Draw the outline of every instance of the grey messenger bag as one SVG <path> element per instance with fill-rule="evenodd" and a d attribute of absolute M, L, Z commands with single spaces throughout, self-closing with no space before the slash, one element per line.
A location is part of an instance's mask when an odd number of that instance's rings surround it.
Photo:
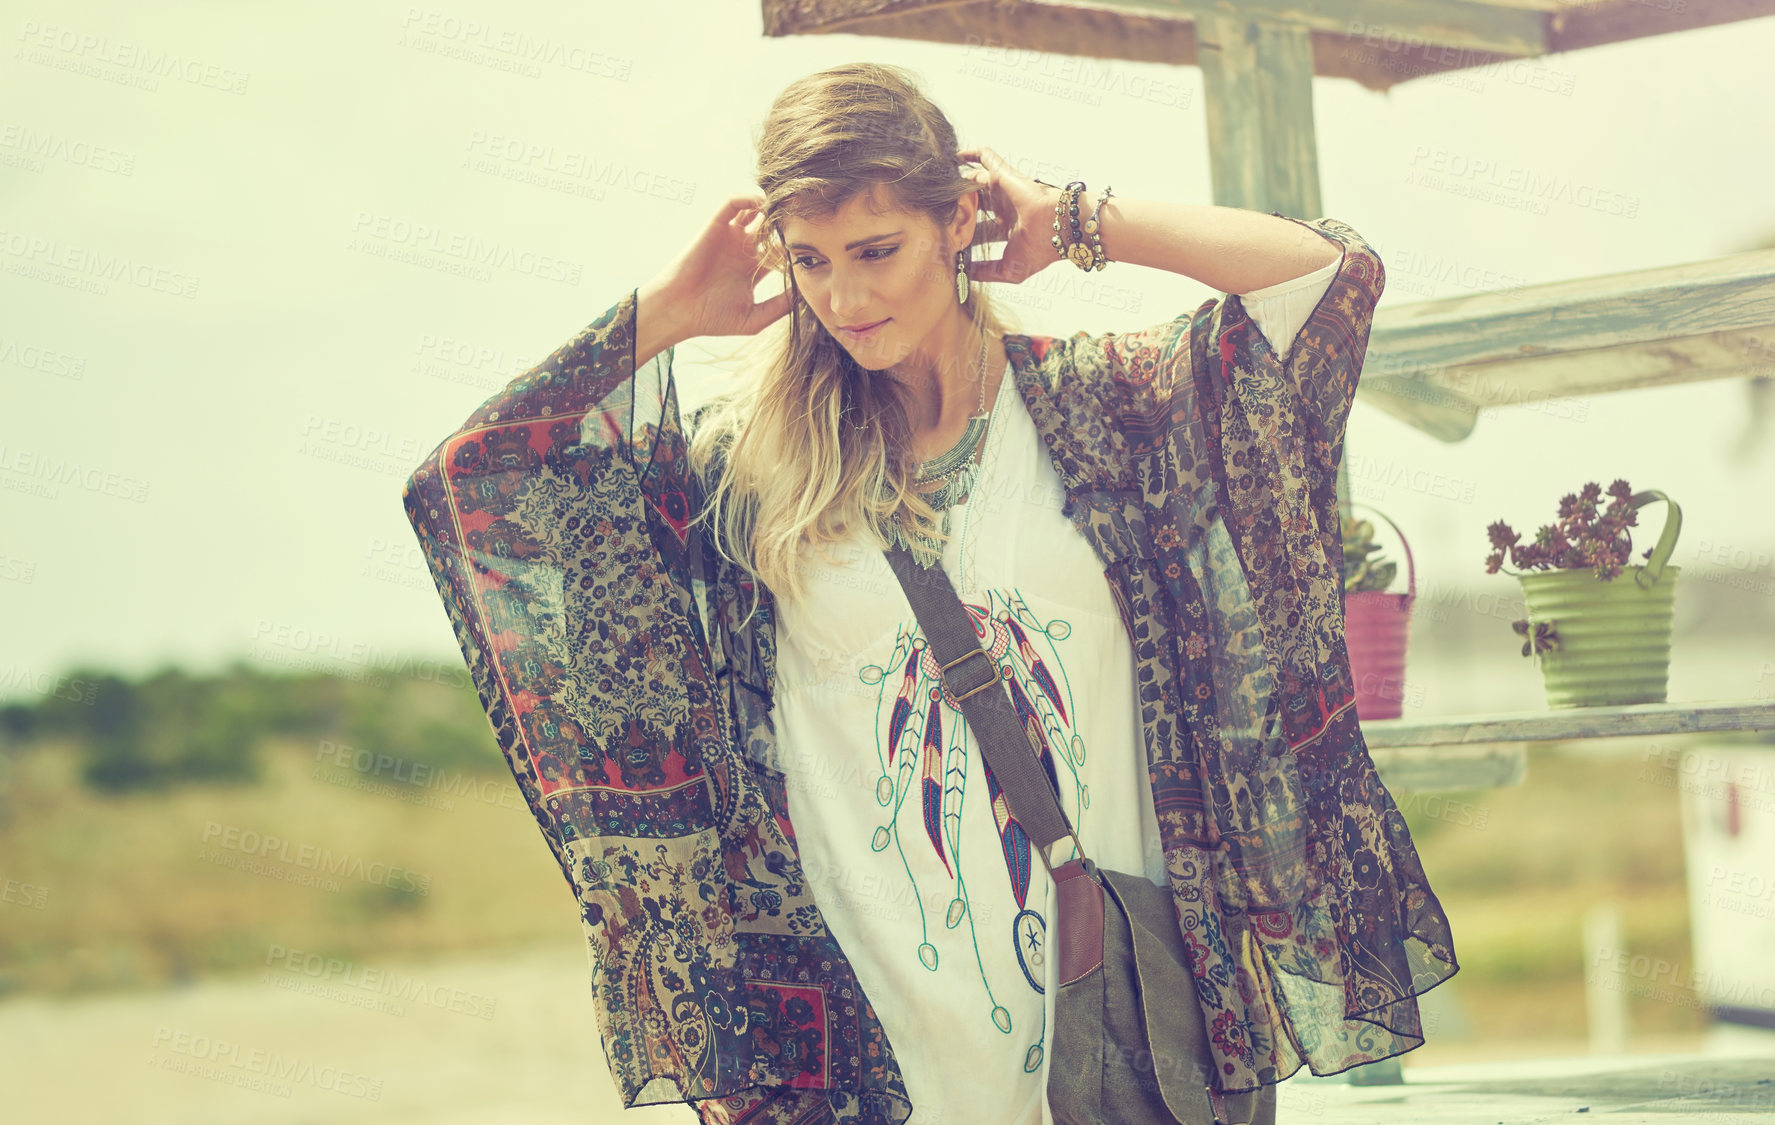
<path fill-rule="evenodd" d="M 902 545 L 884 552 L 911 604 L 949 688 L 1008 801 L 1056 885 L 1058 966 L 1047 1098 L 1055 1121 L 1068 1125 L 1275 1125 L 1276 1086 L 1226 1095 L 1211 1084 L 1215 1072 L 1171 894 L 1143 875 L 1099 868 L 1083 852 L 1005 689 L 989 690 L 1000 681 L 995 663 L 979 646 L 973 626 L 942 567 L 921 567 Z M 1049 846 L 1064 838 L 1073 840 L 1078 856 L 1055 867 L 1049 860 Z"/>

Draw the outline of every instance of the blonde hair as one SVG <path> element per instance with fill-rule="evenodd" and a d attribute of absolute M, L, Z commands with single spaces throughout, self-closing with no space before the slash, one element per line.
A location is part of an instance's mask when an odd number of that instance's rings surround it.
<path fill-rule="evenodd" d="M 918 466 L 911 454 L 911 391 L 894 375 L 864 368 L 825 330 L 799 293 L 781 232 L 790 217 L 827 220 L 855 196 L 869 198 L 878 184 L 898 209 L 928 216 L 940 231 L 954 218 L 959 199 L 979 186 L 961 175 L 956 136 L 944 114 L 923 94 L 911 72 L 886 64 L 852 63 L 813 73 L 790 84 L 774 101 L 758 139 L 758 184 L 765 197 L 763 232 L 777 232 L 767 259 L 793 292 L 791 311 L 729 356 L 745 356 L 743 373 L 699 409 L 690 443 L 691 465 L 706 481 L 718 462 L 719 477 L 695 519 L 712 525 L 717 549 L 777 597 L 798 598 L 806 591 L 799 554 L 806 547 L 821 552 L 860 529 L 880 548 L 892 523 L 941 545 L 940 516 L 913 486 Z M 978 284 L 972 283 L 963 313 L 992 333 L 1014 328 Z M 915 547 L 914 557 L 932 566 L 936 553 Z"/>

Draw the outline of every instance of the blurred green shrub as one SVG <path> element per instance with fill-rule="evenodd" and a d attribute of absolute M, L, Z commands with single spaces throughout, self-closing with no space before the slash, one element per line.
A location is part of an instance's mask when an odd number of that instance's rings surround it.
<path fill-rule="evenodd" d="M 319 673 L 272 674 L 238 661 L 219 674 L 193 674 L 176 667 L 166 667 L 134 681 L 104 670 L 81 669 L 59 678 L 57 689 L 38 700 L 0 706 L 0 732 L 21 751 L 49 739 L 66 739 L 78 746 L 83 780 L 91 789 L 112 794 L 163 789 L 187 783 L 252 783 L 262 776 L 256 748 L 269 737 L 328 740 L 431 768 L 497 773 L 505 769 L 478 698 L 467 684 L 398 676 L 367 682 Z"/>

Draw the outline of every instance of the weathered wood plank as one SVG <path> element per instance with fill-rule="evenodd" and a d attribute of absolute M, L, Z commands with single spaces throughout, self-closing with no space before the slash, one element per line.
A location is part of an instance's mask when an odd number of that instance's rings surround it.
<path fill-rule="evenodd" d="M 1203 76 L 1213 198 L 1214 204 L 1310 218 L 1321 215 L 1312 93 L 1312 57 L 1306 30 L 1216 14 L 1204 14 L 1197 22 L 1198 57 Z"/>
<path fill-rule="evenodd" d="M 1351 39 L 1372 36 L 1371 42 L 1385 39 L 1398 47 L 1423 46 L 1516 56 L 1539 55 L 1545 51 L 1547 17 L 1541 12 L 1508 5 L 1452 0 L 1292 0 L 1093 0 L 1094 4 L 1138 12 L 1178 12 L 1197 20 L 1213 15 L 1265 21 Z"/>
<path fill-rule="evenodd" d="M 1371 342 L 1400 360 L 1399 370 L 1448 367 L 1575 352 L 1639 342 L 1656 342 L 1698 334 L 1775 327 L 1775 248 L 1652 268 L 1391 306 L 1377 314 Z"/>
<path fill-rule="evenodd" d="M 1538 742 L 1579 739 L 1775 730 L 1775 700 L 1717 700 L 1455 716 L 1422 720 L 1382 720 L 1362 723 L 1363 738 L 1371 751 L 1426 747 L 1440 753 L 1452 749 L 1496 744 Z"/>
<path fill-rule="evenodd" d="M 1477 422 L 1479 405 L 1464 395 L 1441 387 L 1424 377 L 1400 375 L 1374 369 L 1384 365 L 1386 357 L 1378 357 L 1371 346 L 1358 386 L 1359 399 L 1444 442 L 1460 441 L 1470 435 Z"/>
<path fill-rule="evenodd" d="M 1539 58 L 1562 51 L 1775 14 L 1775 0 L 1684 0 L 1680 3 L 1653 3 L 1646 0 L 1193 0 L 1086 0 L 1075 7 L 1063 3 L 1005 0 L 762 0 L 764 35 L 849 34 L 961 44 L 984 51 L 1008 49 L 1096 59 L 1198 65 L 1195 18 L 1208 15 L 1237 16 L 1304 28 L 1309 34 L 1315 74 L 1350 79 L 1369 89 L 1384 90 L 1412 79 Z M 1095 72 L 1065 79 L 1095 89 L 1112 87 L 1118 76 L 1099 66 Z"/>
<path fill-rule="evenodd" d="M 1383 783 L 1393 792 L 1411 791 L 1424 792 L 1506 787 L 1522 784 L 1526 777 L 1526 747 L 1521 743 L 1500 745 L 1381 748 L 1370 747 L 1370 756 Z"/>
<path fill-rule="evenodd" d="M 1677 32 L 1775 14 L 1775 5 L 1766 0 L 1689 0 L 1685 3 L 1638 0 L 1617 0 L 1613 3 L 1572 3 L 1548 17 L 1547 51 L 1559 52 Z"/>
<path fill-rule="evenodd" d="M 1668 384 L 1775 374 L 1775 250 L 1760 250 L 1697 262 L 1382 308 L 1376 315 L 1358 394 L 1374 405 L 1445 441 L 1459 440 L 1471 433 L 1479 409 Z"/>
<path fill-rule="evenodd" d="M 805 0 L 763 0 L 765 36 L 843 32 L 866 35 L 959 42 L 988 28 L 1014 33 L 1018 25 L 1042 24 L 1050 30 L 1032 32 L 1061 43 L 1069 36 L 1075 53 L 1102 57 L 1137 58 L 1129 53 L 1102 54 L 1119 37 L 1114 24 L 1133 20 L 1185 23 L 1210 15 L 1257 19 L 1291 26 L 1346 42 L 1372 35 L 1371 43 L 1384 37 L 1397 48 L 1406 44 L 1514 57 L 1538 55 L 1546 51 L 1547 15 L 1506 3 L 1493 4 L 1466 0 L 1315 0 L 1092 0 L 1077 7 L 1049 2 L 1005 3 L 1000 0 L 925 0 L 884 5 L 878 0 L 831 0 L 810 4 Z"/>

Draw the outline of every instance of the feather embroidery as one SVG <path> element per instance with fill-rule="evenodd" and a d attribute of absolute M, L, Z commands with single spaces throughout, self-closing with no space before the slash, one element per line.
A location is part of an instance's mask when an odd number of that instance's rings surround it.
<path fill-rule="evenodd" d="M 921 788 L 923 821 L 926 832 L 939 858 L 943 861 L 947 873 L 954 874 L 943 845 L 941 824 L 942 814 L 942 783 L 941 779 L 943 756 L 941 713 L 942 709 L 937 690 L 933 690 L 928 710 L 922 749 L 922 775 Z"/>

